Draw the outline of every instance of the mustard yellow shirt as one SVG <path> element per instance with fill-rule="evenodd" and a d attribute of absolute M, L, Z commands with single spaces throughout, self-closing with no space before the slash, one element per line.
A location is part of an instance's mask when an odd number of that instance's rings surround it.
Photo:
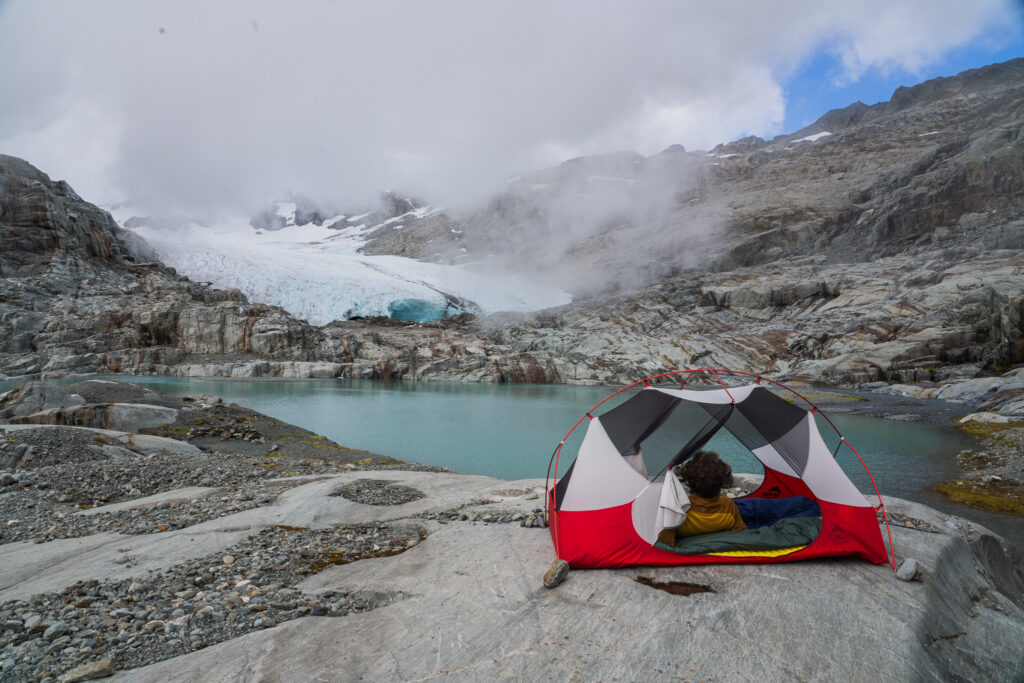
<path fill-rule="evenodd" d="M 665 529 L 659 535 L 659 540 L 669 545 L 675 545 L 676 536 L 689 536 L 724 531 L 743 530 L 747 528 L 734 501 L 728 497 L 720 495 L 710 499 L 690 494 L 691 508 L 687 511 L 684 523 L 675 529 Z"/>

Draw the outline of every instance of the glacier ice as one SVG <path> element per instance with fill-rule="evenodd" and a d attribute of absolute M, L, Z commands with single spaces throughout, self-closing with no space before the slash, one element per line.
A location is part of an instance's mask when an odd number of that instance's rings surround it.
<path fill-rule="evenodd" d="M 205 227 L 193 222 L 174 229 L 144 225 L 145 219 L 134 218 L 131 229 L 145 239 L 164 262 L 195 281 L 210 281 L 215 287 L 240 289 L 251 301 L 280 306 L 293 315 L 317 325 L 355 317 L 382 316 L 424 322 L 462 311 L 484 314 L 506 311 L 526 312 L 568 303 L 572 297 L 564 291 L 513 275 L 474 269 L 473 265 L 444 265 L 395 256 L 361 254 L 368 233 L 377 227 L 359 222 L 370 214 L 354 217 L 336 216 L 319 224 L 294 225 L 295 204 L 277 203 L 278 214 L 288 225 L 276 231 L 255 230 L 244 216 Z M 121 225 L 134 214 L 129 206 L 112 212 Z M 430 215 L 429 207 L 410 212 L 410 220 Z"/>

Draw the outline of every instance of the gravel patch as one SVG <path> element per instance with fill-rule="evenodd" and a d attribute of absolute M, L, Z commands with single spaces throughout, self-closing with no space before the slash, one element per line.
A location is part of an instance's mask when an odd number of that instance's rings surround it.
<path fill-rule="evenodd" d="M 130 534 L 149 533 L 183 527 L 242 510 L 269 504 L 280 491 L 301 482 L 267 482 L 263 480 L 287 476 L 333 474 L 350 471 L 355 467 L 332 462 L 236 455 L 203 454 L 198 456 L 178 455 L 140 456 L 127 461 L 119 459 L 113 467 L 110 460 L 68 463 L 0 476 L 0 543 L 24 540 L 44 541 L 75 537 L 112 530 Z M 78 511 L 112 503 L 126 501 L 189 486 L 228 488 L 230 493 L 181 505 L 161 504 L 145 510 L 129 510 L 86 517 L 74 515 Z"/>
<path fill-rule="evenodd" d="M 19 469 L 23 470 L 58 465 L 69 461 L 84 462 L 108 460 L 111 456 L 103 447 L 108 444 L 108 440 L 101 435 L 79 430 L 40 427 L 36 429 L 5 432 L 0 428 L 0 469 L 9 470 Z"/>
<path fill-rule="evenodd" d="M 24 449 L 34 457 L 22 459 L 8 471 L 0 473 L 0 544 L 21 541 L 43 542 L 60 538 L 73 538 L 110 530 L 128 534 L 142 534 L 182 528 L 239 511 L 270 504 L 279 492 L 300 482 L 269 482 L 265 480 L 304 475 L 329 475 L 360 470 L 394 470 L 445 471 L 441 468 L 406 464 L 390 465 L 372 461 L 358 465 L 330 459 L 304 458 L 276 453 L 248 454 L 203 453 L 196 455 L 172 454 L 144 455 L 119 448 L 126 456 L 113 457 L 94 445 L 89 433 L 60 427 L 0 432 L 0 441 L 11 451 Z M 161 504 L 151 508 L 106 513 L 87 517 L 74 514 L 82 510 L 192 486 L 223 488 L 225 493 L 179 505 Z"/>
<path fill-rule="evenodd" d="M 529 513 L 505 509 L 494 509 L 492 500 L 477 500 L 448 510 L 437 512 L 426 512 L 411 516 L 415 518 L 430 520 L 443 524 L 454 522 L 468 522 L 490 524 L 505 524 L 519 522 L 522 527 L 547 526 L 540 521 L 544 519 L 543 509 L 535 508 Z M 485 509 L 473 509 L 482 507 Z"/>
<path fill-rule="evenodd" d="M 111 657 L 115 669 L 134 668 L 196 650 L 301 616 L 340 616 L 373 610 L 402 596 L 331 591 L 310 595 L 293 587 L 324 568 L 368 558 L 396 555 L 422 542 L 427 530 L 417 525 L 365 524 L 324 529 L 304 529 L 280 526 L 267 529 L 220 553 L 180 563 L 162 572 L 118 581 L 83 580 L 58 593 L 46 593 L 0 604 L 0 672 L 4 681 L 45 681 L 81 665 Z"/>
<path fill-rule="evenodd" d="M 354 502 L 367 505 L 399 505 L 421 499 L 425 494 L 417 489 L 386 480 L 362 479 L 344 485 L 330 495 L 343 497 Z"/>

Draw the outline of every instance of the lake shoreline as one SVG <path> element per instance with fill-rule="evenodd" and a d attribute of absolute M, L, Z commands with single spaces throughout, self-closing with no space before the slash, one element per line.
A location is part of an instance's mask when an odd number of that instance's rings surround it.
<path fill-rule="evenodd" d="M 951 419 L 966 412 L 964 404 L 929 398 L 905 397 L 852 387 L 825 387 L 795 384 L 792 388 L 820 408 L 840 413 L 869 416 L 898 421 L 920 421 L 948 426 Z M 147 378 L 164 378 L 198 382 L 211 381 L 242 384 L 247 383 L 271 384 L 288 382 L 297 383 L 329 384 L 341 381 L 372 382 L 387 385 L 454 385 L 479 384 L 499 386 L 576 387 L 608 390 L 609 394 L 626 386 L 583 382 L 544 383 L 496 382 L 472 382 L 450 379 L 369 379 L 326 377 L 255 377 L 185 376 L 163 373 L 141 374 L 110 374 L 37 373 L 18 377 L 0 377 L 0 388 L 7 384 L 12 386 L 29 381 L 57 382 L 61 383 L 95 379 L 108 379 L 122 381 L 143 380 Z"/>
<path fill-rule="evenodd" d="M 968 432 L 969 440 L 957 451 L 951 452 L 948 469 L 924 489 L 933 493 L 925 495 L 905 491 L 897 494 L 935 506 L 942 497 L 956 504 L 948 508 L 949 513 L 970 516 L 960 505 L 1002 515 L 1015 513 L 1013 505 L 1020 498 L 1021 487 L 1013 483 L 1012 470 L 1024 457 L 1005 447 L 990 448 L 992 438 Z M 845 415 L 883 419 L 893 423 L 915 423 L 932 425 L 945 429 L 956 427 L 956 420 L 972 410 L 967 405 L 933 398 L 921 398 L 854 388 L 814 387 L 797 383 L 793 389 L 818 407 L 823 415 L 837 419 Z M 200 378 L 159 375 L 91 375 L 100 379 L 152 384 L 159 390 L 163 390 L 162 382 L 172 382 L 180 387 L 175 393 L 194 393 L 218 390 L 203 388 L 207 382 L 230 386 L 270 387 L 284 384 L 333 387 L 340 382 L 355 385 L 367 384 L 387 390 L 418 390 L 439 388 L 457 393 L 464 387 L 478 386 L 489 391 L 503 386 L 521 389 L 571 389 L 592 390 L 585 394 L 603 398 L 622 386 L 547 385 L 527 383 L 472 383 L 430 380 L 340 380 L 332 378 Z M 416 454 L 356 440 L 355 444 L 372 451 L 389 454 L 405 461 L 419 461 Z M 1010 525 L 982 515 L 982 523 L 993 524 L 1005 535 Z M 579 415 L 599 399 L 595 398 L 588 402 L 582 398 L 578 405 Z M 50 379 L 62 384 L 80 379 L 76 376 Z M 344 443 L 349 434 L 344 431 L 330 435 Z M 436 463 L 456 471 L 464 471 L 462 467 L 452 463 Z M 510 477 L 535 476 L 527 472 L 515 472 Z M 860 449 L 862 441 L 854 436 L 852 444 Z M 298 415 L 284 416 L 291 421 L 302 420 Z M 964 430 L 956 430 L 956 437 L 963 440 Z M 0 389 L 13 382 L 0 382 Z M 1015 537 L 1015 542 L 1024 544 L 1024 539 Z M 1002 480 L 985 479 L 994 475 Z M 315 430 L 323 429 L 308 423 Z"/>

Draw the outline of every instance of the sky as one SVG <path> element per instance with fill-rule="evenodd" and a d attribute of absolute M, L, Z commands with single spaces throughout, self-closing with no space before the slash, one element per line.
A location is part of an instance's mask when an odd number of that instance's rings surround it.
<path fill-rule="evenodd" d="M 128 200 L 156 211 L 181 211 L 194 216 L 254 210 L 293 191 L 336 205 L 359 205 L 388 188 L 448 206 L 470 205 L 501 189 L 506 178 L 582 155 L 630 149 L 649 155 L 675 143 L 699 150 L 751 134 L 767 137 L 796 131 L 833 107 L 887 100 L 896 87 L 1024 55 L 1022 3 L 1003 0 L 860 0 L 851 4 L 798 0 L 702 3 L 656 0 L 622 2 L 490 0 L 246 2 L 98 0 L 0 0 L 0 153 L 23 157 L 54 178 L 66 179 L 85 198 L 100 204 Z"/>

